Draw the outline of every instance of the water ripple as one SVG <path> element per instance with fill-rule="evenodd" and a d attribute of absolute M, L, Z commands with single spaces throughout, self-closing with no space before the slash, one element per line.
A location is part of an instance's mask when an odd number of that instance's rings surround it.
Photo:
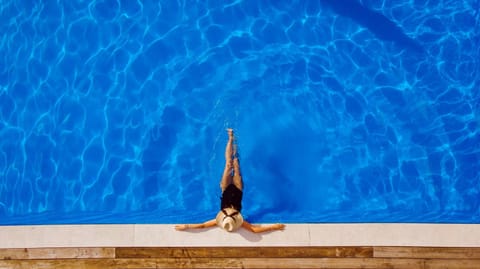
<path fill-rule="evenodd" d="M 334 1 L 269 1 L 238 0 L 225 2 L 179 1 L 123 1 L 59 1 L 22 3 L 17 1 L 2 1 L 0 7 L 0 88 L 0 224 L 89 223 L 163 223 L 202 221 L 213 216 L 218 209 L 219 191 L 218 184 L 224 165 L 225 127 L 236 128 L 245 180 L 244 213 L 253 222 L 425 222 L 476 223 L 480 222 L 479 183 L 480 157 L 479 146 L 480 72 L 479 1 L 438 3 L 422 1 L 349 1 L 350 10 Z"/>

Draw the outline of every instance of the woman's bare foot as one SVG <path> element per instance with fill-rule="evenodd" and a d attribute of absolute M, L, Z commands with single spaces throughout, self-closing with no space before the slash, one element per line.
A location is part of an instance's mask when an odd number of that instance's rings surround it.
<path fill-rule="evenodd" d="M 233 130 L 232 128 L 228 128 L 227 131 L 229 138 L 230 139 L 232 139 L 233 141 L 234 137 Z"/>

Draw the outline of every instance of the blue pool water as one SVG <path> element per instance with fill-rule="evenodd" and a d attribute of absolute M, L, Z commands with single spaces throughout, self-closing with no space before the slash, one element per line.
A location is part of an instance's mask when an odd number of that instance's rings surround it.
<path fill-rule="evenodd" d="M 245 185 L 243 213 L 251 222 L 401 222 L 480 223 L 480 36 L 480 1 L 394 0 L 257 1 L 253 0 L 203 1 L 186 0 L 142 1 L 113 0 L 97 1 L 21 1 L 3 0 L 0 5 L 0 206 L 0 224 L 115 223 L 171 223 L 203 221 L 214 217 L 219 206 L 219 182 L 224 164 L 225 128 L 233 127 L 237 134 Z"/>

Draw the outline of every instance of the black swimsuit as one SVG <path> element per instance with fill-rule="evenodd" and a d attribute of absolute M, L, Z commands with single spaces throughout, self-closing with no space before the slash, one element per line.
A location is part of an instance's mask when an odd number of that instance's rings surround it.
<path fill-rule="evenodd" d="M 230 184 L 224 191 L 222 194 L 221 201 L 221 211 L 225 208 L 233 208 L 237 210 L 237 211 L 241 211 L 242 207 L 241 203 L 243 194 L 242 190 L 238 189 L 234 184 Z"/>

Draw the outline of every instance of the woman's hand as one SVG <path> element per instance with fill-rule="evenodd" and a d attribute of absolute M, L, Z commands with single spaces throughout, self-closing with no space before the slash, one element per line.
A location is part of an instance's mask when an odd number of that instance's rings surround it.
<path fill-rule="evenodd" d="M 183 231 L 187 229 L 188 229 L 188 225 L 186 224 L 178 224 L 180 225 L 176 225 L 175 228 L 177 231 Z"/>
<path fill-rule="evenodd" d="M 283 230 L 285 229 L 285 225 L 284 224 L 276 223 L 278 224 L 273 224 L 273 229 L 278 230 Z"/>

